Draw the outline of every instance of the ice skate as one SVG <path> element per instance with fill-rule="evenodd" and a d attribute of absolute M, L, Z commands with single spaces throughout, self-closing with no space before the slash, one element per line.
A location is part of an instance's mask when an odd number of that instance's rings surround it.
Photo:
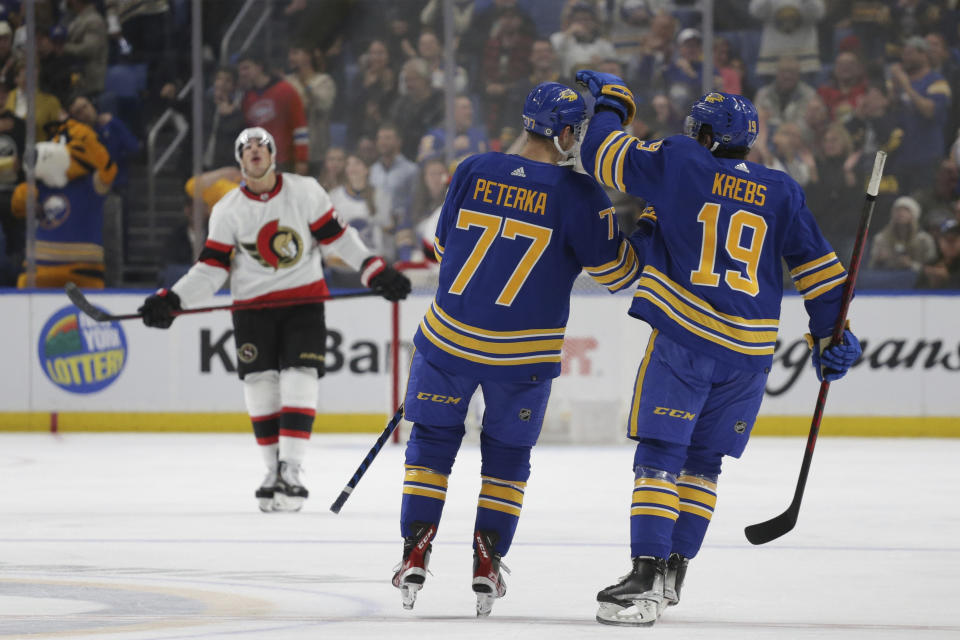
<path fill-rule="evenodd" d="M 506 591 L 506 585 L 501 570 L 508 572 L 507 568 L 501 564 L 501 555 L 495 552 L 495 547 L 498 537 L 494 531 L 476 531 L 475 536 L 474 571 L 472 586 L 477 598 L 476 610 L 478 617 L 488 616 L 491 612 L 495 600 L 505 595 Z"/>
<path fill-rule="evenodd" d="M 301 468 L 300 464 L 280 461 L 279 465 L 278 478 L 274 495 L 274 510 L 294 512 L 301 509 L 304 501 L 309 495 L 308 490 L 304 487 L 300 478 Z"/>
<path fill-rule="evenodd" d="M 404 539 L 402 562 L 396 567 L 392 581 L 392 585 L 400 589 L 402 602 L 404 609 L 413 609 L 418 591 L 422 588 L 425 581 L 430 556 L 432 549 L 432 540 L 436 532 L 436 525 L 422 522 L 415 522 L 412 526 L 413 535 L 409 536 Z"/>
<path fill-rule="evenodd" d="M 664 599 L 667 606 L 674 606 L 679 603 L 682 586 L 689 561 L 689 559 L 679 554 L 672 553 L 668 559 L 664 583 Z"/>
<path fill-rule="evenodd" d="M 667 566 L 666 559 L 650 557 L 634 557 L 632 571 L 619 582 L 600 591 L 597 596 L 599 607 L 596 616 L 597 621 L 605 624 L 631 626 L 650 626 L 654 624 L 665 606 L 664 595 L 664 582 Z"/>
<path fill-rule="evenodd" d="M 274 511 L 274 501 L 276 488 L 278 477 L 278 472 L 277 468 L 270 468 L 268 471 L 261 485 L 255 492 L 255 496 L 258 501 L 260 510 L 264 512 L 270 512 Z"/>

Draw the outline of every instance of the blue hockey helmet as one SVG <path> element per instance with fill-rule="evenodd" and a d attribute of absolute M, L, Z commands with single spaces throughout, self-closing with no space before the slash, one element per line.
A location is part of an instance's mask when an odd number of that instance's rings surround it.
<path fill-rule="evenodd" d="M 711 151 L 723 150 L 748 149 L 753 145 L 757 137 L 759 125 L 757 111 L 750 100 L 740 95 L 718 92 L 712 92 L 704 95 L 692 105 L 690 114 L 685 120 L 684 134 L 696 139 L 703 125 L 709 125 L 713 136 L 713 144 Z"/>
<path fill-rule="evenodd" d="M 586 104 L 577 91 L 560 83 L 552 82 L 545 82 L 534 87 L 525 100 L 522 115 L 524 129 L 543 136 L 552 137 L 559 135 L 566 126 L 572 126 L 575 134 L 579 137 L 580 129 L 586 117 Z"/>

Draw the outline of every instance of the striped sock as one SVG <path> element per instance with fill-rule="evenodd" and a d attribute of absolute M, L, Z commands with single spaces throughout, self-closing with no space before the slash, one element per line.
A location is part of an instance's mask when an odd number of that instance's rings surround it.
<path fill-rule="evenodd" d="M 681 472 L 677 482 L 680 515 L 673 533 L 673 542 L 672 551 L 688 558 L 694 557 L 700 549 L 715 508 L 717 497 L 717 485 L 715 479 Z"/>
<path fill-rule="evenodd" d="M 412 526 L 414 522 L 421 522 L 433 524 L 439 524 L 445 502 L 448 479 L 447 475 L 422 466 L 412 465 L 405 465 L 405 470 L 401 508 L 401 536 L 408 537 L 413 535 Z"/>
<path fill-rule="evenodd" d="M 672 546 L 671 537 L 674 526 L 679 516 L 679 501 L 675 476 L 669 472 L 643 467 L 638 467 L 633 491 L 631 509 L 631 557 L 648 556 L 663 558 L 668 558 Z"/>
<path fill-rule="evenodd" d="M 482 531 L 492 530 L 498 532 L 498 539 L 495 550 L 502 555 L 506 554 L 511 545 L 521 512 L 526 482 L 507 480 L 482 475 L 482 484 L 479 496 L 475 530 Z"/>

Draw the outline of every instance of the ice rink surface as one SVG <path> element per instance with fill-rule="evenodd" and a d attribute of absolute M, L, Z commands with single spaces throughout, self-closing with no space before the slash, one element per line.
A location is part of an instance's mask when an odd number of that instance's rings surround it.
<path fill-rule="evenodd" d="M 791 499 L 805 444 L 800 438 L 755 438 L 740 461 L 728 461 L 719 484 L 719 504 L 704 548 L 690 566 L 680 606 L 669 609 L 653 629 L 608 627 L 595 623 L 595 593 L 629 570 L 628 514 L 632 483 L 632 446 L 584 447 L 541 445 L 533 453 L 533 470 L 514 547 L 504 561 L 511 569 L 506 597 L 497 602 L 490 619 L 475 619 L 470 540 L 479 485 L 479 448 L 465 443 L 451 477 L 445 515 L 433 553 L 430 575 L 413 611 L 405 611 L 389 579 L 401 553 L 398 520 L 402 471 L 402 446 L 386 446 L 339 516 L 327 509 L 372 444 L 376 436 L 315 436 L 305 465 L 311 497 L 300 514 L 261 514 L 252 496 L 263 474 L 252 436 L 161 434 L 0 434 L 0 638 L 108 638 L 114 640 L 237 638 L 272 640 L 360 638 L 490 640 L 652 637 L 685 639 L 824 638 L 960 638 L 960 492 L 957 474 L 960 440 L 820 439 L 798 525 L 791 534 L 760 548 L 744 540 L 743 526 L 780 514 Z"/>

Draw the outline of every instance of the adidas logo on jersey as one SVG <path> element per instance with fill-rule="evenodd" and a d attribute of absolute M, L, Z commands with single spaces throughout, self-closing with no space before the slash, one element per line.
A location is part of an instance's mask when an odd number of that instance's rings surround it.
<path fill-rule="evenodd" d="M 750 172 L 745 162 L 741 162 L 734 167 L 735 169 L 740 170 L 747 173 L 751 173 Z"/>
<path fill-rule="evenodd" d="M 523 167 L 522 166 L 512 171 L 510 175 L 514 176 L 523 177 L 525 178 L 526 176 L 525 172 Z"/>

